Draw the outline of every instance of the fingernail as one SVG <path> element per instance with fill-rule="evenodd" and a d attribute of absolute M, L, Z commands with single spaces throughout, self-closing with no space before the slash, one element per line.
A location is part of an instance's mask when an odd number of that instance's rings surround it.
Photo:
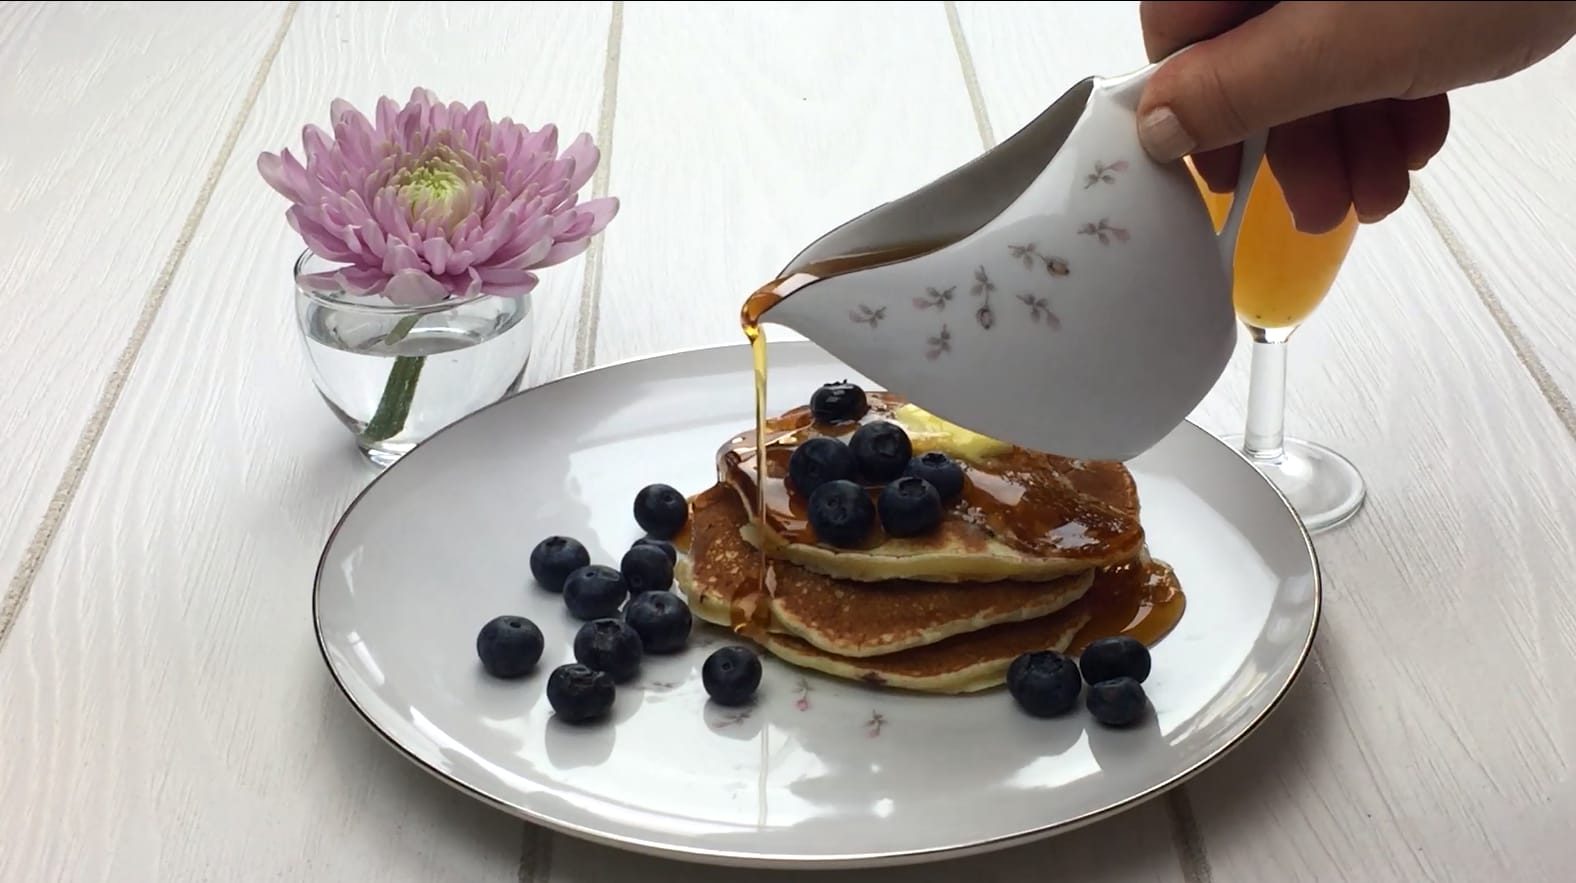
<path fill-rule="evenodd" d="M 1196 142 L 1183 127 L 1180 120 L 1169 107 L 1162 106 L 1150 110 L 1139 121 L 1138 133 L 1141 144 L 1146 152 L 1157 162 L 1170 162 L 1184 157 L 1194 149 Z"/>

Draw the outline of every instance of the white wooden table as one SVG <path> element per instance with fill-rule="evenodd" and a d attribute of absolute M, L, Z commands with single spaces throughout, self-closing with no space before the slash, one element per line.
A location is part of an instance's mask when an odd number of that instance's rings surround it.
<path fill-rule="evenodd" d="M 254 167 L 258 152 L 292 145 L 337 95 L 363 106 L 420 85 L 527 120 L 596 133 L 624 211 L 594 251 L 550 274 L 535 296 L 538 340 L 528 382 L 657 350 L 736 340 L 739 297 L 820 231 L 960 163 L 1025 122 L 1078 77 L 1143 65 L 1134 3 L 1034 3 L 286 3 L 0 3 L 0 567 L 9 578 L 0 607 L 0 881 L 726 881 L 742 875 L 630 856 L 543 833 L 453 792 L 383 746 L 334 690 L 314 645 L 307 605 L 315 559 L 331 526 L 370 476 L 310 386 L 293 324 L 287 267 L 300 245 Z M 825 877 L 835 880 L 1291 881 L 1567 881 L 1576 806 L 1576 157 L 1576 48 L 1521 76 L 1456 95 L 1453 137 L 1398 216 L 1362 231 L 1333 296 L 1293 344 L 1288 430 L 1332 443 L 1360 464 L 1372 498 L 1357 521 L 1318 540 L 1329 589 L 1315 656 L 1289 702 L 1242 748 L 1170 796 L 1066 837 L 954 865 Z M 1239 428 L 1247 362 L 1239 360 L 1195 418 L 1212 431 Z"/>

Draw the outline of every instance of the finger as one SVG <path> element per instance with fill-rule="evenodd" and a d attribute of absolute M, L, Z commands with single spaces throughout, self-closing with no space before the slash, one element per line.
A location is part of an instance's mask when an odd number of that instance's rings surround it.
<path fill-rule="evenodd" d="M 1151 62 L 1157 62 L 1188 45 L 1217 36 L 1275 5 L 1271 2 L 1156 2 L 1145 0 L 1139 4 L 1139 16 L 1146 52 Z"/>
<path fill-rule="evenodd" d="M 1298 230 L 1311 234 L 1325 233 L 1339 225 L 1351 208 L 1351 192 L 1343 154 L 1340 130 L 1333 114 L 1320 114 L 1281 126 L 1270 134 L 1266 155 Z"/>
<path fill-rule="evenodd" d="M 1444 146 L 1450 125 L 1451 113 L 1447 95 L 1442 94 L 1415 100 L 1396 100 L 1391 102 L 1391 116 L 1399 136 L 1407 167 L 1414 171 L 1422 169 Z"/>
<path fill-rule="evenodd" d="M 1228 193 L 1234 190 L 1238 180 L 1242 153 L 1241 145 L 1232 145 L 1217 150 L 1196 154 L 1192 158 L 1195 169 L 1214 193 Z"/>
<path fill-rule="evenodd" d="M 1161 162 L 1239 142 L 1255 132 L 1345 106 L 1395 94 L 1404 86 L 1394 81 L 1406 74 L 1392 59 L 1406 47 L 1375 45 L 1372 36 L 1334 18 L 1336 14 L 1354 15 L 1318 5 L 1280 4 L 1218 37 L 1194 45 L 1169 60 L 1151 76 L 1139 105 L 1139 134 L 1147 153 Z"/>
<path fill-rule="evenodd" d="M 1409 194 L 1410 179 L 1404 146 L 1393 119 L 1393 102 L 1375 102 L 1344 108 L 1336 113 L 1352 204 L 1360 222 L 1375 223 L 1398 209 Z"/>

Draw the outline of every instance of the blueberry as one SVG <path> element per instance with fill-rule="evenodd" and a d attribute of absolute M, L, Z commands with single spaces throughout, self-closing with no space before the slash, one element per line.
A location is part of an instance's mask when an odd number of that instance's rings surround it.
<path fill-rule="evenodd" d="M 544 647 L 544 637 L 538 626 L 528 618 L 512 615 L 502 615 L 489 620 L 479 631 L 476 638 L 476 651 L 485 671 L 496 677 L 510 679 L 522 677 L 530 672 L 540 660 Z"/>
<path fill-rule="evenodd" d="M 662 550 L 653 547 L 636 545 L 629 549 L 621 559 L 620 570 L 629 593 L 633 595 L 654 591 L 667 591 L 673 583 L 673 564 Z"/>
<path fill-rule="evenodd" d="M 682 599 L 669 592 L 653 592 L 634 596 L 624 613 L 625 622 L 639 635 L 646 653 L 663 654 L 678 652 L 686 647 L 692 624 L 692 613 Z"/>
<path fill-rule="evenodd" d="M 819 422 L 833 424 L 850 422 L 861 418 L 867 411 L 867 400 L 864 391 L 857 385 L 846 381 L 824 384 L 812 394 L 810 405 L 813 418 Z"/>
<path fill-rule="evenodd" d="M 606 672 L 617 682 L 626 681 L 638 672 L 644 651 L 640 636 L 627 623 L 611 618 L 604 618 L 585 623 L 577 632 L 572 645 L 576 661 L 593 669 Z"/>
<path fill-rule="evenodd" d="M 964 487 L 965 478 L 962 466 L 944 452 L 930 451 L 912 458 L 907 466 L 906 475 L 926 480 L 936 489 L 943 503 L 950 503 L 961 495 Z"/>
<path fill-rule="evenodd" d="M 550 705 L 558 717 L 569 723 L 582 723 L 604 717 L 610 712 L 615 698 L 616 690 L 611 674 L 578 663 L 570 663 L 558 667 L 550 674 L 546 689 L 546 696 Z"/>
<path fill-rule="evenodd" d="M 790 480 L 796 492 L 807 497 L 826 482 L 854 478 L 854 457 L 848 446 L 839 440 L 825 437 L 814 437 L 799 445 L 790 456 L 788 467 Z"/>
<path fill-rule="evenodd" d="M 940 524 L 942 516 L 941 496 L 927 480 L 906 475 L 890 483 L 882 490 L 877 502 L 877 509 L 883 528 L 888 535 L 895 537 L 912 537 L 928 533 Z"/>
<path fill-rule="evenodd" d="M 871 482 L 885 483 L 900 477 L 907 467 L 912 455 L 911 442 L 902 427 L 890 421 L 876 421 L 860 427 L 852 436 L 848 444 L 854 457 L 857 471 L 860 477 Z"/>
<path fill-rule="evenodd" d="M 658 483 L 646 486 L 637 493 L 633 506 L 633 514 L 637 523 L 649 536 L 663 540 L 671 540 L 683 528 L 688 518 L 688 500 L 672 486 Z"/>
<path fill-rule="evenodd" d="M 1079 663 L 1086 683 L 1093 684 L 1122 677 L 1128 677 L 1141 684 L 1147 679 L 1151 670 L 1151 658 L 1148 648 L 1136 639 L 1124 634 L 1092 641 L 1080 654 Z"/>
<path fill-rule="evenodd" d="M 810 497 L 808 504 L 808 518 L 810 525 L 819 539 L 834 546 L 851 547 L 863 541 L 873 525 L 876 517 L 875 507 L 863 487 L 848 480 L 836 480 L 821 485 Z"/>
<path fill-rule="evenodd" d="M 647 546 L 659 549 L 665 554 L 671 564 L 677 564 L 677 548 L 670 542 L 650 537 L 643 537 L 632 543 L 632 548 Z"/>
<path fill-rule="evenodd" d="M 1092 684 L 1089 688 L 1085 703 L 1089 712 L 1101 725 L 1113 727 L 1125 727 L 1137 722 L 1144 714 L 1147 703 L 1145 691 L 1139 682 L 1129 677 L 1119 677 Z"/>
<path fill-rule="evenodd" d="M 588 565 L 573 571 L 565 581 L 563 592 L 565 604 L 571 615 L 583 621 L 587 621 L 615 616 L 628 594 L 627 585 L 619 571 L 605 565 Z"/>
<path fill-rule="evenodd" d="M 1020 654 L 1011 664 L 1006 677 L 1008 691 L 1020 708 L 1031 716 L 1045 718 L 1058 716 L 1069 712 L 1076 704 L 1082 685 L 1077 665 L 1066 656 L 1051 649 Z"/>
<path fill-rule="evenodd" d="M 561 592 L 566 578 L 575 570 L 591 563 L 589 552 L 583 544 L 574 538 L 554 535 L 541 540 L 533 549 L 529 559 L 529 568 L 535 580 L 544 588 L 553 592 Z"/>
<path fill-rule="evenodd" d="M 757 655 L 746 647 L 733 644 L 714 651 L 702 665 L 702 680 L 704 688 L 713 701 L 725 706 L 739 706 L 747 703 L 754 697 L 762 676 L 762 665 Z"/>

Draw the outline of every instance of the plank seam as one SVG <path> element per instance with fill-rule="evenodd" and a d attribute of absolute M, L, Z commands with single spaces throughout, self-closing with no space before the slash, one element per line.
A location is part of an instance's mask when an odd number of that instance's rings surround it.
<path fill-rule="evenodd" d="M 608 196 L 613 149 L 612 142 L 617 100 L 623 21 L 623 2 L 613 2 L 605 54 L 602 101 L 596 139 L 603 155 L 593 178 L 593 199 Z M 604 245 L 608 232 L 594 238 L 587 250 L 573 363 L 573 369 L 577 371 L 589 368 L 596 360 L 597 333 L 600 317 L 600 306 Z"/>
<path fill-rule="evenodd" d="M 1179 785 L 1167 793 L 1164 805 L 1173 827 L 1173 845 L 1183 878 L 1188 883 L 1211 883 L 1213 878 L 1199 827 L 1184 786 Z M 949 26 L 959 61 L 962 77 L 984 148 L 988 150 L 995 146 L 995 139 L 976 69 L 954 0 L 946 0 L 945 7 Z"/>
<path fill-rule="evenodd" d="M 956 3 L 951 0 L 944 2 L 949 28 L 960 65 L 962 76 L 981 141 L 987 150 L 993 147 L 996 142 L 968 42 L 964 33 Z"/>
<path fill-rule="evenodd" d="M 143 345 L 164 302 L 170 286 L 210 202 L 220 176 L 235 147 L 296 14 L 298 0 L 290 0 L 218 152 L 205 177 L 195 201 L 144 302 L 135 325 L 105 384 L 95 408 L 74 447 L 66 468 L 0 603 L 0 647 L 3 647 L 31 591 L 33 583 L 82 482 L 103 433 L 136 364 Z"/>
<path fill-rule="evenodd" d="M 1203 845 L 1203 838 L 1189 798 L 1184 787 L 1178 787 L 1167 793 L 1165 801 L 1166 810 L 1173 822 L 1173 845 L 1181 866 L 1182 878 L 1187 883 L 1212 883 L 1213 876 Z"/>
<path fill-rule="evenodd" d="M 1536 348 L 1512 317 L 1471 255 L 1469 249 L 1433 199 L 1414 177 L 1412 193 L 1446 247 L 1457 267 L 1463 272 L 1477 297 L 1510 345 L 1517 360 L 1525 370 L 1570 437 L 1576 440 L 1576 409 L 1537 353 Z"/>
<path fill-rule="evenodd" d="M 613 151 L 612 141 L 616 111 L 623 25 L 623 2 L 612 2 L 604 65 L 602 98 L 596 137 L 602 156 L 592 182 L 593 198 L 602 198 L 608 195 Z M 604 234 L 594 238 L 587 250 L 573 360 L 573 370 L 584 370 L 594 364 L 597 326 L 599 322 Z M 523 825 L 522 847 L 516 873 L 518 883 L 542 883 L 550 878 L 553 855 L 554 833 L 528 822 Z"/>
<path fill-rule="evenodd" d="M 521 857 L 517 869 L 517 883 L 547 883 L 550 879 L 555 835 L 547 829 L 527 822 L 523 830 Z"/>

